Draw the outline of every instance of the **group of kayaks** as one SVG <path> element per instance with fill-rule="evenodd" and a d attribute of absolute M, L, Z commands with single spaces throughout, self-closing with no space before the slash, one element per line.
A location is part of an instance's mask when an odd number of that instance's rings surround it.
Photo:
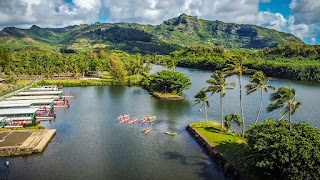
<path fill-rule="evenodd" d="M 138 122 L 138 118 L 130 119 L 130 115 L 128 114 L 126 115 L 119 115 L 116 119 L 120 121 L 120 124 L 128 123 L 129 124 L 134 124 Z M 156 120 L 156 116 L 149 116 L 148 114 L 148 116 L 141 118 L 140 124 L 149 123 L 149 124 L 155 122 Z M 142 132 L 143 133 L 146 135 L 148 135 L 152 130 L 152 128 L 150 127 L 143 129 Z M 177 134 L 177 133 L 172 131 L 168 132 L 166 132 L 164 133 L 173 137 L 178 135 Z"/>

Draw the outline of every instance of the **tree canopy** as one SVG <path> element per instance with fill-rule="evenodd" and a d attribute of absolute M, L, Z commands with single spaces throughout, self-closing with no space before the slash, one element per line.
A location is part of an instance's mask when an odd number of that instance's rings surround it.
<path fill-rule="evenodd" d="M 154 92 L 170 93 L 175 94 L 182 94 L 182 91 L 190 88 L 192 83 L 189 77 L 182 73 L 170 71 L 171 70 L 163 70 L 161 71 L 144 78 L 143 83 L 143 84 L 149 91 Z"/>
<path fill-rule="evenodd" d="M 250 155 L 253 165 L 266 175 L 264 178 L 273 179 L 320 179 L 320 130 L 303 122 L 294 123 L 291 131 L 289 121 L 285 120 L 274 121 L 271 117 L 269 119 L 252 126 L 247 132 L 248 143 L 253 152 Z"/>

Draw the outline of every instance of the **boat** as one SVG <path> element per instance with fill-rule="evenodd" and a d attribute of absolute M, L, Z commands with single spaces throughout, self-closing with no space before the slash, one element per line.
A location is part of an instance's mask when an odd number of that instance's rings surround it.
<path fill-rule="evenodd" d="M 120 122 L 120 124 L 122 124 L 129 121 L 129 118 L 125 118 L 127 119 L 122 119 Z"/>
<path fill-rule="evenodd" d="M 56 118 L 56 114 L 54 113 L 38 113 L 35 117 L 37 121 L 52 120 L 54 120 Z"/>
<path fill-rule="evenodd" d="M 140 124 L 143 124 L 147 122 L 147 118 L 143 118 Z"/>
<path fill-rule="evenodd" d="M 64 93 L 64 95 L 63 93 L 61 97 L 64 98 L 73 98 L 74 97 L 74 93 L 68 94 Z"/>
<path fill-rule="evenodd" d="M 120 115 L 116 118 L 119 120 L 123 120 L 125 118 L 129 118 L 129 114 L 125 115 Z"/>
<path fill-rule="evenodd" d="M 152 130 L 153 129 L 149 127 L 149 128 L 144 129 L 142 132 L 146 135 L 148 135 Z"/>
<path fill-rule="evenodd" d="M 178 135 L 177 134 L 177 133 L 172 131 L 168 132 L 166 132 L 164 133 L 173 137 Z"/>
<path fill-rule="evenodd" d="M 11 129 L 12 128 L 23 128 L 24 126 L 24 122 L 9 122 L 8 124 L 8 121 L 4 127 L 5 128 Z"/>
<path fill-rule="evenodd" d="M 128 121 L 128 124 L 133 124 L 137 122 L 138 120 L 139 119 L 134 119 L 130 121 Z"/>
<path fill-rule="evenodd" d="M 62 104 L 55 102 L 54 101 L 53 107 L 56 108 L 69 108 L 69 103 L 67 99 L 66 102 L 65 100 L 63 104 Z"/>

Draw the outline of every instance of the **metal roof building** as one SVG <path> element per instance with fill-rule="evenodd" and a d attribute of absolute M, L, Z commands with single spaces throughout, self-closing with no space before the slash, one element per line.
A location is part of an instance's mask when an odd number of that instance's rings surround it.
<path fill-rule="evenodd" d="M 22 104 L 21 102 L 21 104 L 13 103 L 8 104 L 0 102 L 0 109 L 4 109 L 17 108 L 27 108 L 31 106 L 31 103 L 26 103 Z"/>
<path fill-rule="evenodd" d="M 60 91 L 38 91 L 26 92 L 22 92 L 15 94 L 18 96 L 37 96 L 52 95 L 60 95 L 62 94 L 62 90 L 58 90 Z"/>
<path fill-rule="evenodd" d="M 8 117 L 6 116 L 17 115 L 33 115 L 37 112 L 38 108 L 24 108 L 22 109 L 0 109 L 0 114 L 1 118 L 3 116 Z"/>
<path fill-rule="evenodd" d="M 31 100 L 23 100 L 7 101 L 2 101 L 1 100 L 0 105 L 5 104 L 28 104 L 30 103 L 32 105 L 40 105 L 38 104 L 42 105 L 40 104 L 45 105 L 53 105 L 54 101 L 54 99 L 35 99 Z"/>
<path fill-rule="evenodd" d="M 52 85 L 48 86 L 44 86 L 33 88 L 31 88 L 27 91 L 57 91 L 58 90 L 57 85 Z"/>
<path fill-rule="evenodd" d="M 29 100 L 44 99 L 55 99 L 61 97 L 59 96 L 50 95 L 48 96 L 15 96 L 5 99 L 6 101 L 10 101 L 25 100 Z"/>

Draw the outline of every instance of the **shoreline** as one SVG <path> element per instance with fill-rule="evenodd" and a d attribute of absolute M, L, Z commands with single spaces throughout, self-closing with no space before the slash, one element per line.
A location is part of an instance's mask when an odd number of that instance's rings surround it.
<path fill-rule="evenodd" d="M 206 140 L 206 139 L 199 134 L 196 130 L 189 125 L 186 128 L 186 130 L 200 146 L 206 153 L 218 166 L 220 168 L 224 171 L 225 175 L 230 177 L 233 179 L 249 179 L 248 176 L 242 173 L 234 166 L 230 163 L 228 161 L 223 155 L 219 153 L 219 152 L 215 147 L 210 145 Z"/>

